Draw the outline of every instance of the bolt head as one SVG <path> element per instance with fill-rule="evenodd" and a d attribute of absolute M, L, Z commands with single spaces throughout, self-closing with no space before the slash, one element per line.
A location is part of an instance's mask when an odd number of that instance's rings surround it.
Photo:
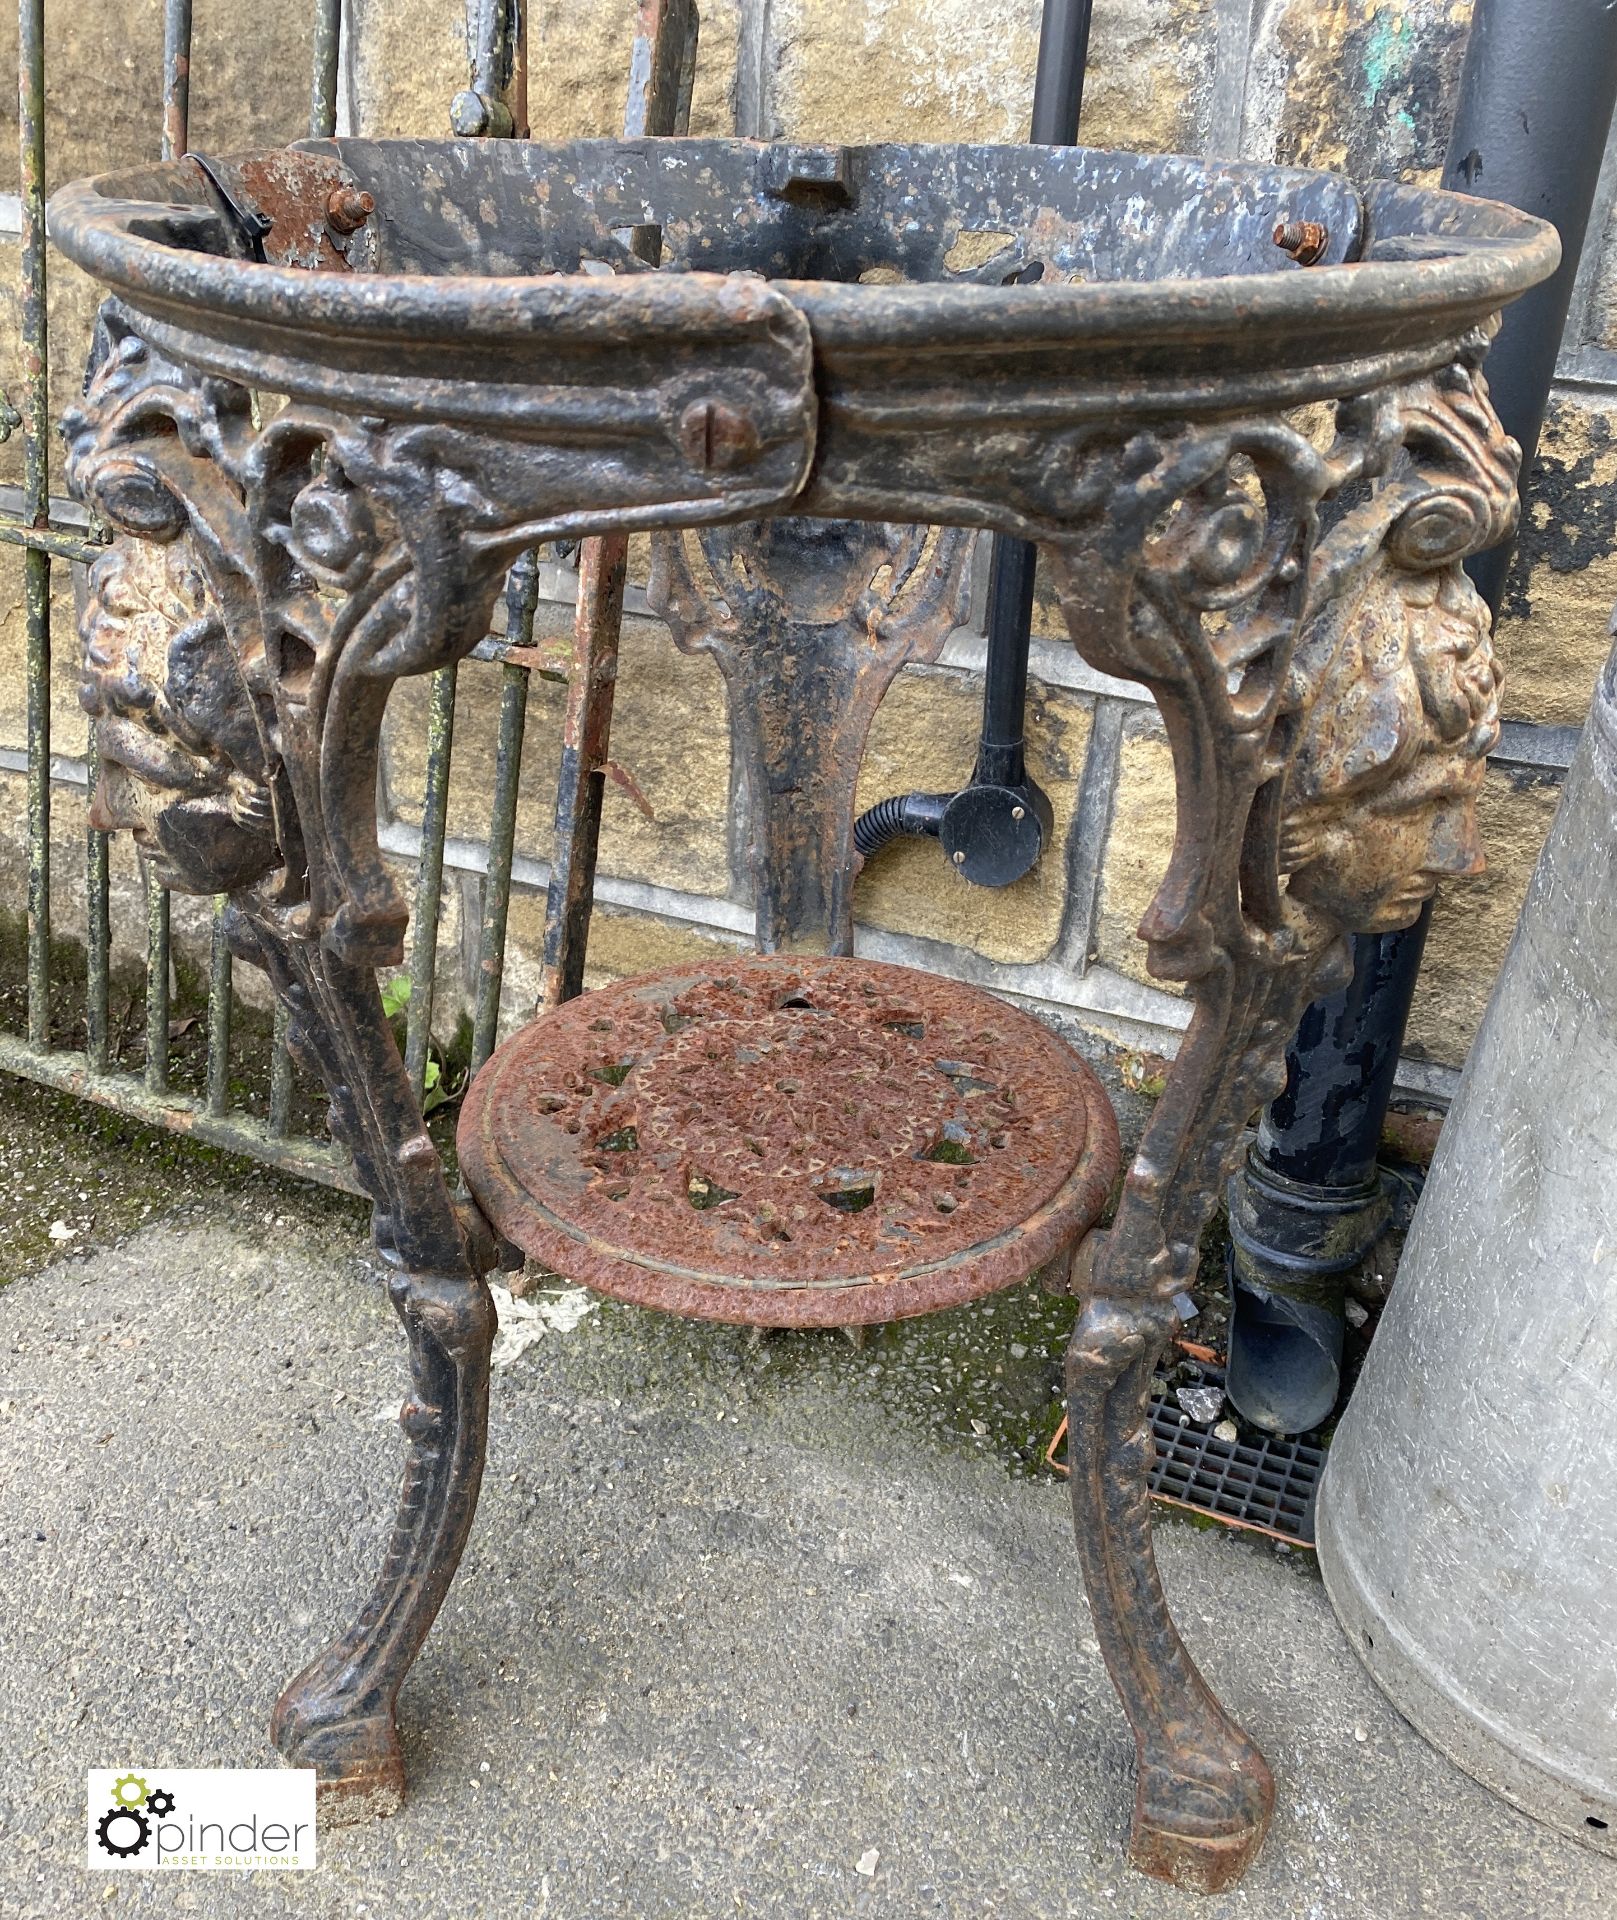
<path fill-rule="evenodd" d="M 756 460 L 762 443 L 755 421 L 725 402 L 702 398 L 689 404 L 680 417 L 678 435 L 682 452 L 693 466 L 705 472 L 728 473 L 748 467 Z"/>
<path fill-rule="evenodd" d="M 1025 816 L 1025 808 L 1020 805 L 1015 805 L 1011 810 L 1011 818 L 1015 821 L 1021 821 Z"/>
<path fill-rule="evenodd" d="M 956 866 L 964 866 L 967 856 L 964 849 L 956 849 L 951 857 L 953 862 Z"/>
<path fill-rule="evenodd" d="M 449 112 L 451 130 L 459 137 L 482 137 L 488 133 L 491 122 L 489 103 L 473 90 L 466 89 L 457 93 L 452 99 Z"/>
<path fill-rule="evenodd" d="M 327 208 L 328 221 L 334 232 L 340 235 L 352 234 L 365 224 L 375 210 L 375 199 L 370 193 L 348 185 L 343 185 L 333 189 L 328 197 Z"/>

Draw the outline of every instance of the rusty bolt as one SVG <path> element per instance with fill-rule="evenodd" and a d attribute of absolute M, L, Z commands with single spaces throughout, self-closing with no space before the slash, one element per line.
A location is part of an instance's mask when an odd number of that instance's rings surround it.
<path fill-rule="evenodd" d="M 1317 263 L 1325 253 L 1329 240 L 1329 233 L 1326 225 L 1315 221 L 1300 220 L 1277 222 L 1272 235 L 1273 243 L 1304 267 Z"/>
<path fill-rule="evenodd" d="M 341 185 L 331 191 L 327 204 L 327 218 L 332 231 L 342 236 L 352 234 L 365 224 L 375 209 L 375 200 L 371 194 L 349 185 Z"/>
<path fill-rule="evenodd" d="M 686 458 L 702 471 L 729 472 L 751 465 L 760 451 L 760 436 L 753 420 L 724 402 L 705 399 L 690 403 L 679 420 L 679 441 Z"/>

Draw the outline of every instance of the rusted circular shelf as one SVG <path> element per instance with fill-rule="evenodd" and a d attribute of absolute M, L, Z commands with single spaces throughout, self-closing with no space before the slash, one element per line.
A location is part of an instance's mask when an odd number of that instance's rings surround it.
<path fill-rule="evenodd" d="M 1025 1279 L 1095 1220 L 1118 1169 L 1119 1141 L 1110 1103 L 1090 1068 L 1046 1026 L 985 992 L 936 976 L 853 958 L 743 956 L 715 971 L 679 967 L 637 977 L 574 1000 L 529 1025 L 496 1051 L 467 1092 L 457 1135 L 461 1166 L 482 1207 L 506 1237 L 560 1273 L 622 1299 L 692 1317 L 774 1326 L 867 1324 L 949 1307 Z"/>

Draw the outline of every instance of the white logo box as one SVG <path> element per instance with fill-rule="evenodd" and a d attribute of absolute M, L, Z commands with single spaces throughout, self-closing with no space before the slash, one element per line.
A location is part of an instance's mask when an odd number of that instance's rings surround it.
<path fill-rule="evenodd" d="M 316 1776 L 313 1769 L 183 1769 L 133 1766 L 90 1770 L 87 1777 L 87 1864 L 90 1868 L 147 1871 L 307 1870 L 316 1867 Z"/>

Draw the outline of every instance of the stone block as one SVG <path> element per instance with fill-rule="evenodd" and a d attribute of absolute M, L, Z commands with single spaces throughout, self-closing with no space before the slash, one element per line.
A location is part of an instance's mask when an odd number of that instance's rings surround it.
<path fill-rule="evenodd" d="M 302 0 L 252 7 L 235 0 L 195 0 L 190 96 L 190 145 L 202 152 L 228 153 L 257 146 L 272 146 L 308 136 L 313 66 L 313 7 Z M 105 11 L 119 14 L 131 8 L 132 0 L 122 0 Z M 95 8 L 61 10 L 93 17 Z M 100 112 L 87 116 L 94 127 Z M 145 151 L 156 152 L 154 140 Z"/>
<path fill-rule="evenodd" d="M 48 183 L 52 188 L 68 180 L 150 162 L 160 153 L 163 26 L 163 0 L 108 0 L 98 5 L 47 5 L 45 129 Z M 311 10 L 302 4 L 241 7 L 232 0 L 203 0 L 195 9 L 192 50 L 190 143 L 201 151 L 226 152 L 283 142 L 307 134 L 312 63 Z M 16 92 L 9 84 L 4 90 L 6 134 L 0 141 L 0 191 L 17 191 Z M 0 71 L 16 72 L 17 15 L 11 8 L 0 25 Z"/>
<path fill-rule="evenodd" d="M 70 564 L 54 559 L 51 568 L 51 725 L 53 754 L 82 758 L 88 748 L 88 721 L 77 699 L 79 648 Z M 0 545 L 0 747 L 23 751 L 27 745 L 26 627 L 24 608 L 24 549 L 8 543 Z"/>
<path fill-rule="evenodd" d="M 1442 164 L 1471 17 L 1471 0 L 1276 0 L 1259 9 L 1247 72 L 1241 153 L 1251 159 L 1343 171 L 1360 180 L 1394 176 L 1435 182 Z"/>
<path fill-rule="evenodd" d="M 1547 723 L 1582 724 L 1597 676 L 1610 648 L 1608 625 L 1617 593 L 1617 400 L 1607 396 L 1560 391 L 1549 410 L 1527 487 L 1520 533 L 1497 628 L 1497 642 L 1505 669 L 1503 708 L 1508 716 Z"/>
<path fill-rule="evenodd" d="M 625 619 L 610 755 L 622 778 L 609 780 L 601 840 L 601 865 L 608 873 L 699 893 L 728 892 L 729 739 L 723 682 L 712 663 L 679 655 L 661 621 Z M 449 833 L 476 842 L 486 841 L 494 789 L 501 671 L 484 663 L 468 662 L 460 668 L 449 804 Z M 531 679 L 518 809 L 517 851 L 539 858 L 549 858 L 565 693 L 559 681 Z M 401 821 L 419 825 L 424 781 L 429 682 L 421 678 L 396 687 L 384 727 L 383 766 L 387 806 Z M 543 603 L 535 622 L 536 635 L 571 632 L 572 609 Z"/>
<path fill-rule="evenodd" d="M 1446 882 L 1438 895 L 1407 1036 L 1407 1053 L 1454 1067 L 1462 1066 L 1510 943 L 1540 851 L 1559 802 L 1560 782 L 1534 779 L 1491 767 L 1479 800 L 1479 824 L 1489 870 L 1474 880 Z"/>
<path fill-rule="evenodd" d="M 1196 153 L 1205 151 L 1208 102 L 1217 47 L 1216 0 L 1097 0 L 1094 10 L 1080 132 L 1086 145 L 1157 153 Z"/>
<path fill-rule="evenodd" d="M 449 107 L 456 92 L 467 86 L 469 77 L 465 9 L 437 0 L 351 0 L 347 12 L 353 70 L 351 100 L 352 132 L 375 138 L 450 138 Z"/>
<path fill-rule="evenodd" d="M 529 103 L 532 134 L 537 140 L 618 136 L 622 131 L 629 61 L 637 11 L 636 0 L 583 0 L 578 4 L 534 9 L 529 21 Z M 735 134 L 734 90 L 742 9 L 741 0 L 703 0 L 690 129 L 693 136 L 726 137 Z"/>
<path fill-rule="evenodd" d="M 1096 961 L 1125 975 L 1176 992 L 1185 991 L 1180 983 L 1155 979 L 1146 968 L 1146 948 L 1136 932 L 1165 873 L 1173 845 L 1176 807 L 1173 763 L 1168 743 L 1154 718 L 1138 714 L 1126 724 L 1103 863 L 1093 950 Z"/>
<path fill-rule="evenodd" d="M 940 7 L 923 0 L 777 0 L 769 15 L 775 61 L 770 98 L 772 132 L 803 140 L 1015 143 L 1028 138 L 1041 9 L 1035 0 L 981 0 L 981 5 Z M 1214 35 L 1212 0 L 1099 0 L 1092 25 L 1082 130 L 1087 144 L 1159 151 L 1196 150 L 1211 75 Z"/>
<path fill-rule="evenodd" d="M 955 874 L 933 840 L 896 840 L 873 857 L 855 884 L 855 915 L 861 923 L 966 947 L 1000 963 L 1033 962 L 1047 955 L 1059 936 L 1066 900 L 1066 855 L 1090 731 L 1090 703 L 1080 695 L 1030 682 L 1027 724 L 1029 769 L 1051 797 L 1055 812 L 1053 841 L 1031 873 L 1005 890 L 974 887 Z M 911 668 L 901 674 L 877 714 L 859 779 L 856 805 L 862 811 L 890 794 L 918 790 L 947 791 L 961 786 L 972 771 L 981 719 L 982 683 L 975 677 L 937 669 Z"/>

